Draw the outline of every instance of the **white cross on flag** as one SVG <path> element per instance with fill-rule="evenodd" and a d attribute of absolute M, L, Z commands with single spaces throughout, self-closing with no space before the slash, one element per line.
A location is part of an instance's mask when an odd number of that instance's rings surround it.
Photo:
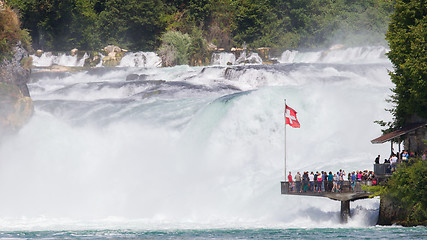
<path fill-rule="evenodd" d="M 291 127 L 296 128 L 300 128 L 300 123 L 298 121 L 296 116 L 297 112 L 293 109 L 289 107 L 286 104 L 285 109 L 285 124 L 289 124 Z"/>

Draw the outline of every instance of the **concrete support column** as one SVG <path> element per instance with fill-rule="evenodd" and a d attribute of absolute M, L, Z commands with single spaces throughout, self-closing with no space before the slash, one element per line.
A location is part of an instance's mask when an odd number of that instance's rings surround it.
<path fill-rule="evenodd" d="M 350 218 L 350 200 L 345 200 L 347 201 L 341 201 L 341 222 L 343 223 L 347 223 L 348 219 L 349 216 Z"/>

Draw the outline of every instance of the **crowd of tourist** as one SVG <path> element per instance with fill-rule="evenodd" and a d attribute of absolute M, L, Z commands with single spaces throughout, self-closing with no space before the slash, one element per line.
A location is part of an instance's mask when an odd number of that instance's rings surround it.
<path fill-rule="evenodd" d="M 353 171 L 347 174 L 344 170 L 340 170 L 335 173 L 324 171 L 309 172 L 307 171 L 301 175 L 299 171 L 294 177 L 290 171 L 287 177 L 289 185 L 289 191 L 294 192 L 340 192 L 344 191 L 346 192 L 357 191 L 356 187 L 362 183 L 370 185 L 377 185 L 378 180 L 373 171 L 363 170 L 365 171 Z M 384 159 L 384 164 L 388 165 L 385 173 L 390 174 L 396 170 L 398 164 L 403 163 L 411 164 L 412 159 L 415 158 L 415 154 L 404 150 L 399 153 L 392 153 L 388 159 Z M 378 155 L 375 160 L 375 164 L 380 164 L 380 155 Z M 427 151 L 421 157 L 422 160 L 426 160 Z"/>
<path fill-rule="evenodd" d="M 393 152 L 391 153 L 389 159 L 385 158 L 383 164 L 389 165 L 386 169 L 386 174 L 390 174 L 394 171 L 395 171 L 398 165 L 402 163 L 407 164 L 411 164 L 412 160 L 416 158 L 416 155 L 412 152 L 408 152 L 407 150 L 403 150 L 403 151 L 395 153 Z M 426 160 L 427 151 L 421 155 L 421 160 Z M 375 164 L 380 164 L 380 155 L 378 155 L 375 160 Z"/>
<path fill-rule="evenodd" d="M 340 170 L 333 174 L 332 171 L 327 172 L 325 171 L 316 171 L 316 173 L 306 171 L 301 176 L 300 171 L 293 177 L 290 171 L 288 177 L 289 187 L 289 191 L 300 192 L 340 192 L 344 191 L 346 192 L 353 191 L 354 193 L 357 183 L 364 181 L 368 181 L 372 185 L 377 185 L 377 179 L 372 171 L 365 170 L 363 171 L 354 171 L 350 173 L 346 174 L 345 170 Z M 346 186 L 349 189 L 345 189 Z M 350 184 L 343 184 L 348 183 Z"/>

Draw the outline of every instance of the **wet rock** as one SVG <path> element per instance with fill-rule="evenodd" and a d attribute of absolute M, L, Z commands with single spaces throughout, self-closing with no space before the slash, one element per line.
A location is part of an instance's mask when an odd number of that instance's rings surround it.
<path fill-rule="evenodd" d="M 39 50 L 36 51 L 35 54 L 37 57 L 41 57 L 44 52 L 44 51 L 39 49 Z"/>
<path fill-rule="evenodd" d="M 0 65 L 0 135 L 4 135 L 4 133 L 9 133 L 14 132 L 24 125 L 30 118 L 33 112 L 33 103 L 30 97 L 27 85 L 31 72 L 31 64 L 32 60 L 29 56 L 27 51 L 22 47 L 20 41 L 13 49 L 13 58 L 4 58 Z"/>
<path fill-rule="evenodd" d="M 5 83 L 0 82 L 0 135 L 2 135 L 15 132 L 21 128 L 31 117 L 33 113 L 33 102 L 30 97 L 24 95 L 21 91 L 17 85 Z"/>
<path fill-rule="evenodd" d="M 26 90 L 26 84 L 28 83 L 31 72 L 31 59 L 27 51 L 22 47 L 20 42 L 14 47 L 13 53 L 14 52 L 12 59 L 4 58 L 0 65 L 0 82 L 17 85 L 20 89 L 26 96 L 30 96 L 29 95 Z"/>
<path fill-rule="evenodd" d="M 97 52 L 91 52 L 90 51 L 89 56 L 86 60 L 85 58 L 84 67 L 96 67 L 101 61 L 101 55 Z"/>
<path fill-rule="evenodd" d="M 107 56 L 106 56 L 102 59 L 103 63 L 102 62 L 103 66 L 110 67 L 114 67 L 120 64 L 120 62 L 126 52 L 126 50 L 124 51 L 120 48 L 116 46 L 112 45 L 107 45 L 103 50 Z"/>
<path fill-rule="evenodd" d="M 134 81 L 136 80 L 145 81 L 149 75 L 145 74 L 139 74 L 141 75 L 135 74 L 131 74 L 126 77 L 126 81 Z"/>
<path fill-rule="evenodd" d="M 71 56 L 75 56 L 78 52 L 78 49 L 75 48 L 70 51 Z"/>
<path fill-rule="evenodd" d="M 131 74 L 126 77 L 126 81 L 131 81 L 138 80 L 139 79 L 139 75 L 137 74 Z"/>

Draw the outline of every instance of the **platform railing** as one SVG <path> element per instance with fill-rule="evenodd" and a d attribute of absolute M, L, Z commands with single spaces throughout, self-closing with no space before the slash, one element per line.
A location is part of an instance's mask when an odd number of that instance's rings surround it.
<path fill-rule="evenodd" d="M 302 180 L 299 185 L 297 182 L 289 183 L 291 182 L 281 182 L 281 193 L 284 194 L 313 193 L 332 192 L 333 185 L 333 181 L 327 181 L 320 183 L 320 190 L 315 191 L 316 181 L 311 188 L 309 182 L 305 183 Z M 350 181 L 343 181 L 337 184 L 338 190 L 333 192 L 346 193 L 350 193 L 354 192 L 359 193 L 364 193 L 367 191 L 362 190 L 362 185 L 372 186 L 376 181 L 367 180 L 365 181 L 354 181 L 354 189 Z M 305 189 L 304 184 L 308 184 Z M 298 184 L 300 187 L 298 192 Z"/>
<path fill-rule="evenodd" d="M 377 176 L 392 175 L 391 163 L 385 163 L 383 164 L 374 164 L 374 174 Z"/>

